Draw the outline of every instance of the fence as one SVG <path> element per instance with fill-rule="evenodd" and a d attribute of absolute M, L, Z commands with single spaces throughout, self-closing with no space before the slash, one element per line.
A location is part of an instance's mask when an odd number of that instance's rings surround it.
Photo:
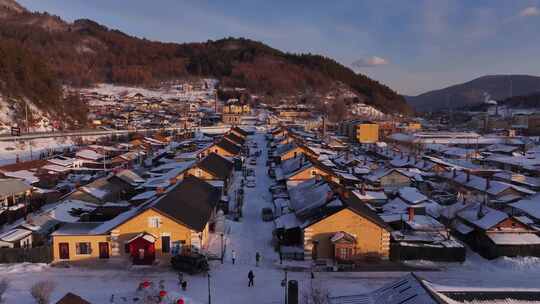
<path fill-rule="evenodd" d="M 466 255 L 466 250 L 464 246 L 456 247 L 450 247 L 410 246 L 401 246 L 398 244 L 391 244 L 390 259 L 394 261 L 411 260 L 419 260 L 421 259 L 426 260 L 450 262 L 464 262 Z"/>
<path fill-rule="evenodd" d="M 0 248 L 0 263 L 20 263 L 24 262 L 39 263 L 50 263 L 52 260 L 52 250 L 50 246 L 40 246 L 42 247 L 26 248 Z"/>

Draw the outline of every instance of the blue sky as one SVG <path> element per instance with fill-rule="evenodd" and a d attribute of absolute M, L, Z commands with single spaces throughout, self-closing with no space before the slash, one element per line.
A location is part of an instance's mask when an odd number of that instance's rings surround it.
<path fill-rule="evenodd" d="M 525 74 L 540 75 L 540 0 L 354 0 L 330 1 L 308 0 L 285 1 L 243 0 L 199 1 L 165 0 L 19 0 L 21 4 L 33 11 L 47 11 L 70 21 L 81 18 L 92 19 L 109 27 L 119 29 L 129 34 L 154 40 L 182 42 L 205 41 L 229 36 L 253 38 L 285 51 L 318 53 L 332 58 L 386 84 L 401 93 L 413 95 L 472 79 L 487 74 Z"/>

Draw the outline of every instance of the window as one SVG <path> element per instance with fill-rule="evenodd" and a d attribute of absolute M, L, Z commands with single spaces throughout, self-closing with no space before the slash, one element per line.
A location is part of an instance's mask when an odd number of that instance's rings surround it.
<path fill-rule="evenodd" d="M 160 226 L 160 218 L 158 217 L 150 217 L 149 220 L 149 227 L 152 228 L 159 228 Z"/>
<path fill-rule="evenodd" d="M 124 246 L 124 252 L 126 253 L 130 253 L 130 245 L 129 243 L 125 243 Z"/>
<path fill-rule="evenodd" d="M 76 254 L 81 255 L 90 255 L 91 253 L 91 244 L 88 242 L 81 242 L 76 244 Z"/>

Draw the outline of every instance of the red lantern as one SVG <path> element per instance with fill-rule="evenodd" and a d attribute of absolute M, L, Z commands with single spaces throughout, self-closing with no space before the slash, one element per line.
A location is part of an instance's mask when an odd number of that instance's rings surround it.
<path fill-rule="evenodd" d="M 164 298 L 167 294 L 168 293 L 164 290 L 162 290 L 159 292 L 159 296 L 162 298 Z"/>
<path fill-rule="evenodd" d="M 145 281 L 142 283 L 142 287 L 144 288 L 148 288 L 150 285 L 151 284 L 147 281 Z"/>
<path fill-rule="evenodd" d="M 177 303 L 178 304 L 185 304 L 184 300 L 182 298 L 178 300 Z"/>

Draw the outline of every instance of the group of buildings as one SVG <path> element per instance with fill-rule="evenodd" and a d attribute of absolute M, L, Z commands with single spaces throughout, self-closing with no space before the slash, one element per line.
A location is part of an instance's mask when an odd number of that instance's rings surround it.
<path fill-rule="evenodd" d="M 276 181 L 270 188 L 273 197 L 276 228 L 275 235 L 282 254 L 289 258 L 333 261 L 343 267 L 363 263 L 369 259 L 459 261 L 466 260 L 468 247 L 489 259 L 504 256 L 540 256 L 540 245 L 538 213 L 540 200 L 537 194 L 540 168 L 534 166 L 536 146 L 529 147 L 525 152 L 523 138 L 503 136 L 485 136 L 474 133 L 416 131 L 421 127 L 415 123 L 401 124 L 400 129 L 388 135 L 382 134 L 379 122 L 363 121 L 344 122 L 340 130 L 341 136 L 323 135 L 293 128 L 277 127 L 268 136 L 270 151 L 269 173 Z"/>
<path fill-rule="evenodd" d="M 0 180 L 2 199 L 2 211 L 11 214 L 4 222 L 0 239 L 0 250 L 37 248 L 45 246 L 51 248 L 51 261 L 56 262 L 85 262 L 108 261 L 138 264 L 152 264 L 169 260 L 173 254 L 207 251 L 212 232 L 223 230 L 225 214 L 237 212 L 240 201 L 235 182 L 235 170 L 241 169 L 242 156 L 246 153 L 246 143 L 248 132 L 235 126 L 224 135 L 208 137 L 201 134 L 185 139 L 162 135 L 157 135 L 134 139 L 130 142 L 113 145 L 90 145 L 71 152 L 72 156 L 57 156 L 37 162 L 16 164 L 1 170 L 5 178 Z M 48 174 L 59 172 L 54 181 L 46 185 L 42 181 L 42 171 Z M 48 200 L 32 207 L 32 199 L 48 195 Z M 26 166 L 24 170 L 10 171 L 15 166 Z M 17 208 L 24 210 L 15 217 L 12 211 Z"/>

